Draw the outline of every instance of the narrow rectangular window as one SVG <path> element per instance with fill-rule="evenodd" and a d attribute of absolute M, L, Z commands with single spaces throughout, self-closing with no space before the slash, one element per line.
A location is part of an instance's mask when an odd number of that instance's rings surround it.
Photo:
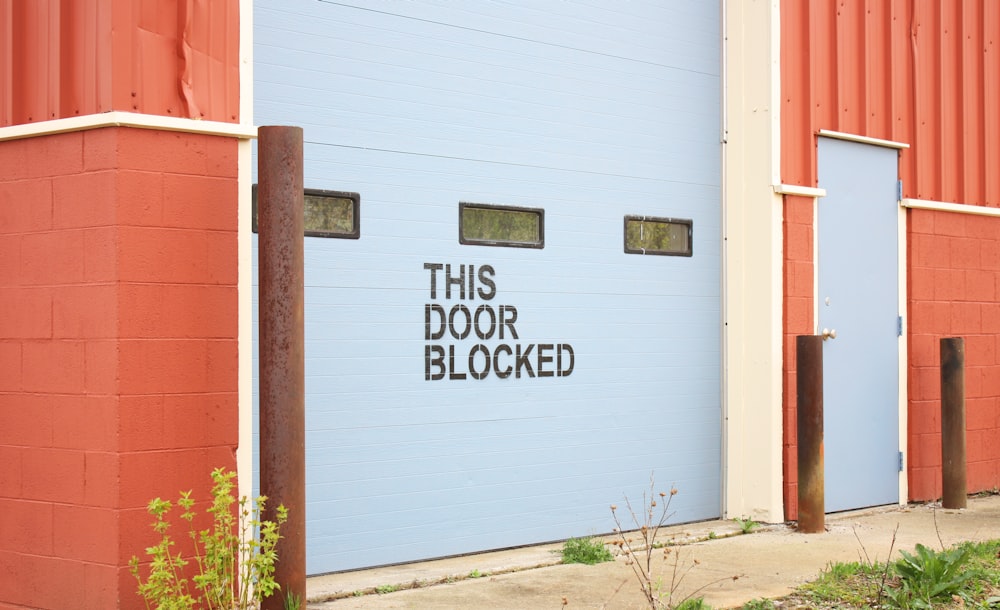
<path fill-rule="evenodd" d="M 534 248 L 544 248 L 544 209 L 459 202 L 459 241 L 463 244 Z"/>
<path fill-rule="evenodd" d="M 693 222 L 689 219 L 677 219 L 640 216 L 626 216 L 624 220 L 624 249 L 626 253 L 679 256 L 692 256 L 692 234 Z"/>
<path fill-rule="evenodd" d="M 360 195 L 355 193 L 314 189 L 304 189 L 304 206 L 303 215 L 305 236 L 356 239 L 360 238 Z M 252 194 L 252 232 L 258 232 L 258 209 L 257 186 L 254 184 Z"/>

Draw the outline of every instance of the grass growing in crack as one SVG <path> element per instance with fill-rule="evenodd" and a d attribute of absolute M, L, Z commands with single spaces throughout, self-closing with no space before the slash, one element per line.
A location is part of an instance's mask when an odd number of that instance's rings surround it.
<path fill-rule="evenodd" d="M 302 600 L 298 596 L 291 592 L 288 592 L 284 599 L 284 610 L 302 610 Z"/>
<path fill-rule="evenodd" d="M 676 606 L 674 610 L 712 610 L 712 607 L 699 597 L 700 598 L 692 598 L 686 599 Z"/>
<path fill-rule="evenodd" d="M 742 534 L 747 534 L 752 533 L 753 530 L 759 527 L 759 523 L 749 518 L 734 518 L 733 521 L 739 525 Z"/>
<path fill-rule="evenodd" d="M 562 550 L 562 562 L 566 564 L 576 563 L 590 565 L 615 560 L 612 554 L 602 540 L 595 538 L 571 538 L 564 543 Z"/>
<path fill-rule="evenodd" d="M 377 594 L 386 594 L 394 592 L 400 589 L 397 585 L 386 584 L 388 585 L 382 585 L 374 587 Z"/>

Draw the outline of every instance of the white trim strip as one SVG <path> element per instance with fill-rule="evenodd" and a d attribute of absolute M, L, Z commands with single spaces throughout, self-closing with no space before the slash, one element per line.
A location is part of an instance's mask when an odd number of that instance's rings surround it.
<path fill-rule="evenodd" d="M 820 129 L 817 134 L 821 136 L 867 144 L 897 149 L 908 149 L 910 145 L 905 143 L 864 136 L 829 130 Z"/>
<path fill-rule="evenodd" d="M 257 135 L 256 128 L 248 125 L 126 112 L 114 111 L 105 113 L 65 118 L 0 128 L 0 141 L 10 140 L 109 127 L 127 127 L 234 137 L 241 139 L 254 139 Z"/>
<path fill-rule="evenodd" d="M 897 310 L 902 322 L 901 334 L 898 338 L 897 360 L 898 364 L 897 383 L 898 409 L 898 446 L 903 458 L 904 463 L 898 478 L 898 503 L 902 506 L 908 503 L 908 470 L 909 466 L 908 443 L 908 336 L 907 279 L 907 244 L 906 211 L 901 205 L 897 210 Z"/>
<path fill-rule="evenodd" d="M 783 183 L 773 185 L 773 189 L 776 194 L 789 195 L 817 198 L 825 197 L 827 193 L 824 188 L 810 187 Z"/>
<path fill-rule="evenodd" d="M 967 214 L 1000 217 L 1000 208 L 996 208 L 976 205 L 954 203 L 905 198 L 901 200 L 900 205 L 905 208 L 920 209 L 951 212 Z"/>

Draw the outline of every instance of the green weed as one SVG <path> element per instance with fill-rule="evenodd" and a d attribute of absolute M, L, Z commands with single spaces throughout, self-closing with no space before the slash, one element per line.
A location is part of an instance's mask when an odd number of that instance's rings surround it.
<path fill-rule="evenodd" d="M 302 600 L 296 595 L 294 593 L 288 592 L 284 600 L 284 610 L 302 610 Z"/>
<path fill-rule="evenodd" d="M 893 566 L 900 582 L 899 588 L 888 591 L 889 596 L 898 607 L 907 609 L 912 608 L 916 609 L 933 608 L 936 602 L 951 600 L 953 596 L 961 596 L 964 587 L 974 573 L 963 569 L 970 557 L 970 548 L 964 545 L 941 551 L 935 551 L 921 544 L 917 544 L 913 554 L 900 550 L 902 558 L 896 561 Z"/>
<path fill-rule="evenodd" d="M 748 534 L 758 527 L 760 524 L 749 518 L 735 518 L 732 520 L 739 525 L 742 534 Z"/>
<path fill-rule="evenodd" d="M 149 560 L 149 572 L 146 578 L 142 577 L 139 558 L 133 556 L 130 562 L 130 571 L 137 581 L 139 593 L 148 608 L 183 610 L 194 608 L 241 610 L 259 607 L 262 600 L 281 588 L 273 577 L 277 556 L 274 549 L 279 537 L 279 527 L 288 519 L 285 506 L 277 506 L 275 521 L 261 519 L 267 498 L 258 496 L 251 507 L 246 497 L 235 498 L 235 473 L 219 467 L 211 472 L 213 503 L 206 510 L 212 517 L 212 528 L 196 532 L 193 524 L 195 500 L 191 496 L 191 491 L 181 492 L 177 505 L 183 512 L 178 516 L 188 523 L 188 533 L 194 543 L 195 571 L 190 581 L 187 576 L 189 560 L 171 550 L 176 543 L 170 535 L 171 523 L 168 518 L 174 506 L 169 500 L 155 498 L 148 503 L 147 511 L 155 518 L 152 528 L 161 537 L 157 544 L 146 549 Z"/>
<path fill-rule="evenodd" d="M 692 598 L 686 599 L 676 606 L 675 605 L 675 610 L 712 610 L 711 606 L 705 602 L 703 598 L 700 597 L 696 598 Z"/>
<path fill-rule="evenodd" d="M 562 562 L 566 564 L 576 563 L 590 565 L 604 562 L 613 561 L 614 557 L 602 540 L 595 538 L 571 538 L 564 543 L 562 550 Z"/>

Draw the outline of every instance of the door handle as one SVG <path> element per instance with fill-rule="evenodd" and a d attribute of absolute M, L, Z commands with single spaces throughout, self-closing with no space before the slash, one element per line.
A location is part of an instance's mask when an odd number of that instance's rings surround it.
<path fill-rule="evenodd" d="M 824 328 L 822 332 L 822 338 L 825 342 L 828 339 L 836 339 L 837 334 L 835 329 L 830 329 Z"/>

